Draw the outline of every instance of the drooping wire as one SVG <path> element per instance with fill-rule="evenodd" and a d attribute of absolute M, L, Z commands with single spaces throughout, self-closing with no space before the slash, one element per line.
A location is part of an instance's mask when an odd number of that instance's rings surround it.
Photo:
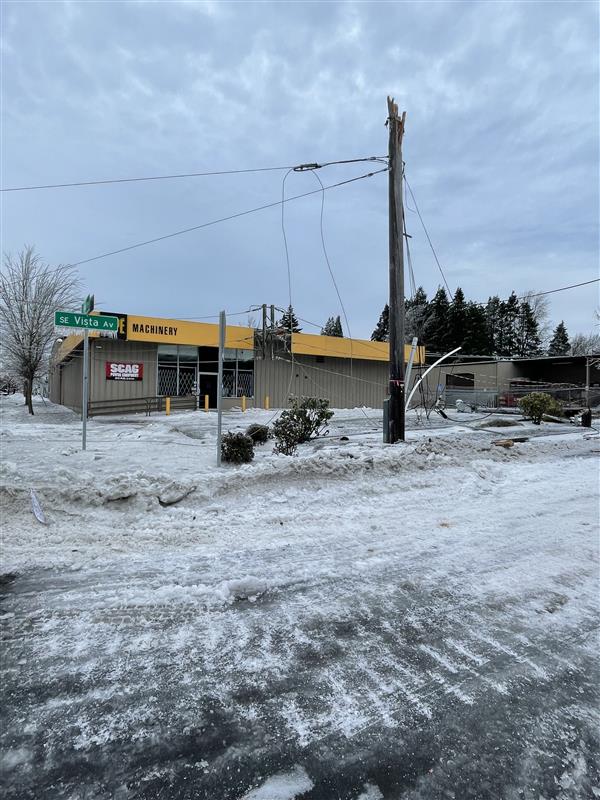
<path fill-rule="evenodd" d="M 352 376 L 352 335 L 349 320 L 347 314 L 331 264 L 327 250 L 324 235 L 324 224 L 323 226 L 325 195 L 324 186 L 318 174 L 312 173 L 321 186 L 320 230 L 320 235 L 323 253 L 332 282 L 343 314 L 350 341 L 350 373 Z"/>
<path fill-rule="evenodd" d="M 454 296 L 450 288 L 438 257 L 432 242 L 428 231 L 421 214 L 412 189 L 405 175 L 404 174 L 404 179 L 412 199 L 418 216 L 433 254 L 435 260 L 445 285 L 451 298 Z"/>
<path fill-rule="evenodd" d="M 281 227 L 285 252 L 287 270 L 288 290 L 288 296 L 290 312 L 290 326 L 291 324 L 292 292 L 291 271 L 288 245 L 285 227 L 285 183 L 287 178 L 294 169 L 289 169 L 286 173 L 282 180 L 281 199 Z"/>
<path fill-rule="evenodd" d="M 410 248 L 408 238 L 406 238 L 406 248 L 407 260 L 409 271 L 409 278 L 411 294 L 411 299 L 414 299 L 417 290 L 412 260 Z"/>
<path fill-rule="evenodd" d="M 294 350 L 292 341 L 293 333 L 293 316 L 292 293 L 291 266 L 285 224 L 285 183 L 288 176 L 294 169 L 289 169 L 286 173 L 282 180 L 281 213 L 281 228 L 284 245 L 287 271 L 288 289 L 288 299 L 289 303 L 288 307 L 289 323 L 289 339 L 290 369 L 290 375 L 286 395 L 289 399 L 295 370 L 294 355 Z M 278 409 L 269 419 L 266 424 L 269 425 L 281 413 Z M 287 339 L 284 335 L 284 346 L 287 346 Z"/>

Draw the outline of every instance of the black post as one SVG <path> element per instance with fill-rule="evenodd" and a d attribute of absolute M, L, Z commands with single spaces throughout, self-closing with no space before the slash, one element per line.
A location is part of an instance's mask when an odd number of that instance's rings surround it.
<path fill-rule="evenodd" d="M 402 182 L 403 178 L 402 141 L 406 112 L 399 118 L 397 105 L 392 98 L 388 97 L 389 157 L 389 356 L 390 360 L 389 389 L 388 440 L 391 444 L 405 439 L 405 398 L 404 375 L 404 283 Z"/>

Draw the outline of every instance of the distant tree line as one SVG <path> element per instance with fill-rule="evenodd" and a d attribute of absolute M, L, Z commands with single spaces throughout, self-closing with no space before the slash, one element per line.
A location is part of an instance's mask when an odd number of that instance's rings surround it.
<path fill-rule="evenodd" d="M 562 320 L 552 332 L 548 322 L 548 303 L 545 297 L 530 291 L 520 298 L 513 291 L 505 301 L 497 295 L 490 296 L 485 304 L 466 300 L 462 289 L 458 288 L 450 301 L 444 288 L 439 288 L 430 301 L 423 288 L 419 287 L 412 298 L 405 300 L 405 339 L 409 344 L 415 336 L 433 353 L 446 353 L 460 346 L 463 354 L 506 357 L 532 357 L 542 355 L 583 355 L 600 351 L 600 333 L 578 334 L 571 339 Z M 389 308 L 386 303 L 371 337 L 371 341 L 389 341 Z M 278 322 L 279 329 L 286 332 L 301 332 L 301 328 L 293 308 L 289 307 Z M 321 330 L 322 335 L 340 337 L 344 335 L 340 315 L 329 317 Z"/>
<path fill-rule="evenodd" d="M 550 355 L 581 354 L 597 349 L 600 344 L 600 336 L 577 336 L 571 343 L 563 321 L 556 327 L 546 350 L 544 343 L 548 330 L 547 322 L 548 312 L 545 298 L 536 297 L 532 292 L 520 299 L 514 291 L 503 301 L 498 295 L 490 296 L 486 304 L 466 300 L 462 289 L 458 287 L 451 301 L 444 288 L 439 288 L 430 301 L 423 288 L 419 287 L 412 298 L 405 300 L 405 336 L 407 343 L 416 337 L 427 346 L 428 350 L 435 353 L 446 353 L 460 346 L 464 354 L 475 355 L 515 357 L 533 357 L 546 353 Z M 389 308 L 386 303 L 371 337 L 372 341 L 389 341 Z"/>

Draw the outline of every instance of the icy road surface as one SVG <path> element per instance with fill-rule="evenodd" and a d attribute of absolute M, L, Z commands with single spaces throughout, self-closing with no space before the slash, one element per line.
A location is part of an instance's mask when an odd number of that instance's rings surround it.
<path fill-rule="evenodd" d="M 30 421 L 15 398 L 2 398 L 3 560 L 0 613 L 3 627 L 2 775 L 6 800 L 162 799 L 253 800 L 331 799 L 582 800 L 600 797 L 598 750 L 598 441 L 565 426 L 480 428 L 474 415 L 469 426 L 417 427 L 405 445 L 381 446 L 377 412 L 341 412 L 333 419 L 330 438 L 304 447 L 297 458 L 275 457 L 263 446 L 252 465 L 216 471 L 214 463 L 214 416 L 196 412 L 163 418 L 91 421 L 87 454 L 77 450 L 80 425 L 70 411 L 44 406 Z M 504 449 L 490 443 L 507 435 L 550 434 Z M 30 489 L 34 487 L 49 522 L 43 527 L 31 514 Z M 229 414 L 226 427 L 236 428 L 267 413 Z"/>

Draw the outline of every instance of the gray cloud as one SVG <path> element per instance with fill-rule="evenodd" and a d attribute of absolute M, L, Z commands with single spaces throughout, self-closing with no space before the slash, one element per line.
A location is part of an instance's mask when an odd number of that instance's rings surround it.
<path fill-rule="evenodd" d="M 3 7 L 3 182 L 5 186 L 157 173 L 277 165 L 386 153 L 385 96 L 392 92 L 408 113 L 404 153 L 406 170 L 452 288 L 461 284 L 467 296 L 484 301 L 489 294 L 551 288 L 596 277 L 598 266 L 598 10 L 592 3 L 62 3 L 6 3 Z M 216 313 L 223 305 L 234 312 L 259 302 L 287 303 L 288 288 L 279 209 L 274 209 L 81 267 L 88 287 L 111 308 L 177 316 Z M 2 208 L 3 250 L 14 250 L 31 241 L 49 262 L 72 262 L 279 198 L 283 173 L 262 174 L 5 195 Z M 369 336 L 385 299 L 387 288 L 387 198 L 385 174 L 326 193 L 325 236 L 355 335 Z M 286 206 L 295 304 L 301 315 L 319 322 L 339 310 L 321 250 L 319 227 L 320 196 Z M 551 296 L 552 315 L 573 330 L 589 330 L 599 295 L 593 286 Z M 407 212 L 417 282 L 433 293 L 441 279 L 415 214 Z M 319 174 L 326 185 L 367 170 L 360 165 L 325 169 Z M 311 174 L 291 174 L 285 184 L 288 195 L 318 187 Z"/>

